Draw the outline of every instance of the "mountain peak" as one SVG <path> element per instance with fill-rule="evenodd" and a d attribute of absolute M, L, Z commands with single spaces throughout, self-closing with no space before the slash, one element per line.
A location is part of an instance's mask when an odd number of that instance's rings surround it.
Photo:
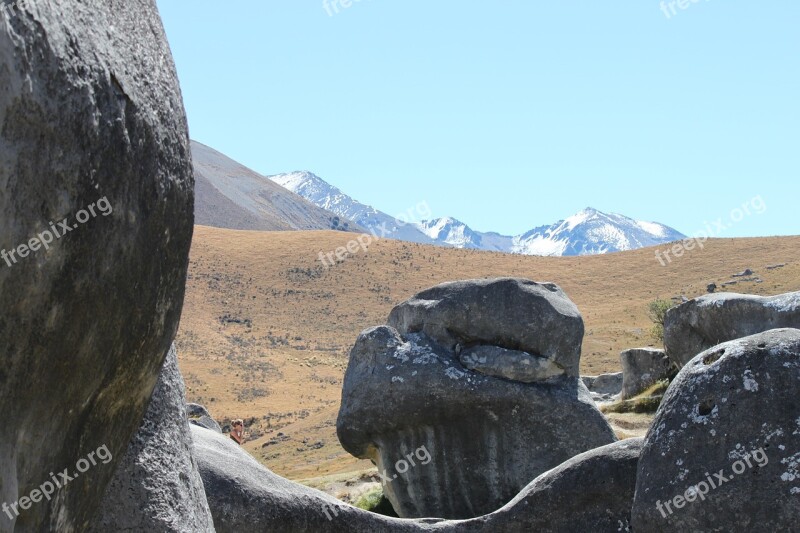
<path fill-rule="evenodd" d="M 616 214 L 608 214 L 590 206 L 567 218 L 551 225 L 539 227 L 521 235 L 511 236 L 474 231 L 466 224 L 452 217 L 445 217 L 408 224 L 404 223 L 370 206 L 362 204 L 310 172 L 304 171 L 269 177 L 274 181 L 322 208 L 349 219 L 368 229 L 380 229 L 382 235 L 390 238 L 462 248 L 468 248 L 533 255 L 577 255 L 600 254 L 649 246 L 684 238 L 681 234 L 671 228 L 657 223 L 640 221 Z"/>

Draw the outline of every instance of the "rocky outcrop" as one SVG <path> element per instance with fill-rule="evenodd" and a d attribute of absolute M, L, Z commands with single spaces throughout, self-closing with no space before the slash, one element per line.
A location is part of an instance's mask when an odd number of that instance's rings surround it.
<path fill-rule="evenodd" d="M 561 374 L 577 377 L 584 331 L 583 320 L 576 306 L 557 285 L 514 278 L 500 278 L 462 281 L 443 284 L 421 292 L 393 309 L 387 323 L 403 334 L 422 332 L 444 348 L 458 351 L 482 345 L 494 346 L 527 353 L 530 357 L 547 359 L 534 365 L 543 367 L 548 378 L 554 366 L 562 370 Z"/>
<path fill-rule="evenodd" d="M 214 528 L 201 479 L 192 455 L 191 431 L 186 416 L 184 382 L 178 369 L 176 349 L 173 345 L 164 364 L 144 419 L 118 466 L 113 479 L 107 488 L 98 515 L 93 522 L 92 531 L 99 533 L 114 531 L 213 532 Z"/>
<path fill-rule="evenodd" d="M 648 434 L 639 464 L 636 492 L 632 515 L 634 532 L 697 531 L 787 531 L 795 529 L 800 519 L 800 407 L 796 389 L 800 381 L 800 329 L 779 329 L 724 343 L 699 354 L 682 369 L 667 391 Z"/>
<path fill-rule="evenodd" d="M 800 328 L 800 291 L 769 297 L 729 293 L 719 293 L 700 297 L 689 301 L 668 311 L 664 323 L 664 338 L 667 355 L 679 369 L 700 352 L 720 343 L 777 328 Z"/>
<path fill-rule="evenodd" d="M 580 352 L 580 340 L 574 345 L 567 344 L 577 330 L 583 332 L 582 319 L 574 306 L 555 285 L 508 279 L 454 283 L 425 291 L 391 311 L 392 323 L 405 325 L 405 335 L 388 325 L 364 331 L 351 350 L 336 430 L 343 447 L 356 457 L 372 459 L 382 474 L 384 493 L 401 517 L 469 518 L 488 513 L 504 505 L 537 476 L 580 453 L 615 441 L 613 432 L 580 379 L 564 373 L 532 379 L 531 369 L 543 368 L 528 360 L 563 361 L 565 369 L 574 366 L 558 354 Z M 491 315 L 496 304 L 500 315 L 510 320 L 515 316 L 513 304 L 523 307 L 516 315 L 526 317 L 514 327 Z M 547 328 L 537 337 L 537 327 L 568 328 L 558 341 L 558 332 Z M 511 345 L 534 351 L 524 353 Z M 563 317 L 568 310 L 576 319 Z M 489 331 L 495 324 L 500 333 Z"/>
<path fill-rule="evenodd" d="M 176 330 L 182 306 L 193 220 L 193 184 L 186 122 L 175 70 L 154 1 L 61 0 L 57 2 L 18 2 L 0 29 L 0 124 L 0 252 L 0 302 L 3 310 L 0 325 L 0 408 L 4 425 L 0 437 L 0 502 L 15 503 L 65 469 L 72 474 L 99 450 L 107 450 L 112 459 L 93 465 L 43 500 L 26 506 L 13 520 L 0 514 L 0 527 L 28 531 L 78 531 L 87 529 L 114 471 L 142 419 L 163 362 Z"/>
<path fill-rule="evenodd" d="M 677 371 L 664 350 L 652 348 L 635 348 L 621 352 L 620 357 L 623 370 L 623 379 L 621 395 L 622 399 L 630 398 L 639 394 L 657 382 L 668 378 Z"/>
<path fill-rule="evenodd" d="M 192 424 L 222 433 L 222 429 L 218 423 L 213 418 L 205 407 L 201 405 L 193 403 L 188 403 L 186 406 L 186 410 L 189 422 Z"/>

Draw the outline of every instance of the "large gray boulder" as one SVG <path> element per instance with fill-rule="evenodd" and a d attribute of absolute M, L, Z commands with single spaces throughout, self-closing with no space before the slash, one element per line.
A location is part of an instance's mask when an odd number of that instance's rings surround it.
<path fill-rule="evenodd" d="M 3 419 L 0 435 L 0 502 L 15 503 L 65 469 L 73 479 L 39 502 L 20 501 L 19 516 L 0 515 L 0 528 L 27 531 L 81 531 L 87 529 L 116 467 L 141 421 L 178 324 L 182 306 L 193 223 L 193 182 L 186 122 L 175 70 L 154 0 L 61 0 L 46 2 L 19 2 L 0 26 L 0 138 L 0 305 L 0 410 Z M 114 458 L 92 466 L 78 476 L 72 475 L 102 448 Z"/>
<path fill-rule="evenodd" d="M 283 533 L 358 533 L 434 532 L 526 533 L 530 531 L 564 532 L 589 531 L 600 533 L 628 531 L 639 456 L 642 445 L 641 438 L 622 441 L 583 453 L 536 478 L 512 501 L 494 513 L 465 521 L 423 520 L 399 520 L 376 515 L 354 508 L 323 493 L 283 479 L 262 466 L 228 437 L 194 425 L 192 429 L 195 454 L 205 485 L 209 503 L 218 533 L 261 533 L 265 531 L 279 531 Z"/>
<path fill-rule="evenodd" d="M 689 301 L 669 310 L 666 315 L 664 325 L 664 338 L 667 355 L 679 369 L 700 352 L 720 343 L 777 328 L 800 328 L 800 292 L 793 292 L 770 297 L 729 293 L 710 294 Z"/>
<path fill-rule="evenodd" d="M 446 349 L 462 348 L 466 349 L 483 344 L 527 353 L 531 356 L 546 359 L 539 364 L 544 368 L 545 379 L 555 372 L 578 377 L 584 326 L 582 317 L 576 306 L 558 286 L 552 283 L 539 283 L 517 277 L 460 281 L 442 284 L 421 292 L 392 310 L 387 323 L 403 334 L 422 332 Z"/>
<path fill-rule="evenodd" d="M 570 533 L 581 532 L 606 533 L 630 531 L 630 516 L 637 476 L 637 466 L 644 439 L 637 438 L 617 442 L 580 454 L 535 479 L 514 499 L 496 512 L 472 520 L 440 523 L 436 531 L 502 533 L 526 533 L 539 531 L 550 533 Z"/>
<path fill-rule="evenodd" d="M 613 442 L 615 437 L 605 418 L 598 411 L 581 379 L 564 376 L 537 383 L 527 383 L 485 375 L 462 366 L 457 356 L 422 333 L 401 335 L 392 327 L 382 326 L 363 331 L 352 350 L 344 381 L 341 407 L 337 423 L 337 433 L 344 448 L 356 457 L 372 459 L 382 474 L 384 493 L 401 517 L 468 518 L 491 512 L 505 504 L 537 476 L 582 452 Z"/>
<path fill-rule="evenodd" d="M 646 347 L 648 348 L 637 348 L 626 350 L 620 353 L 620 358 L 623 371 L 623 376 L 621 396 L 622 399 L 630 398 L 639 394 L 657 382 L 668 378 L 677 371 L 671 361 L 666 355 L 664 350 Z"/>
<path fill-rule="evenodd" d="M 201 478 L 192 455 L 192 438 L 186 414 L 184 382 L 178 368 L 176 351 L 173 344 L 165 361 L 144 419 L 118 466 L 113 479 L 107 488 L 98 515 L 93 522 L 92 531 L 99 533 L 114 531 L 147 531 L 193 533 L 215 531 Z"/>
<path fill-rule="evenodd" d="M 800 400 L 797 393 L 800 382 L 800 329 L 779 329 L 724 343 L 699 354 L 682 369 L 667 391 L 648 434 L 639 464 L 636 492 L 632 515 L 634 532 L 698 531 L 795 531 L 800 520 Z"/>
<path fill-rule="evenodd" d="M 357 509 L 319 491 L 293 483 L 272 473 L 226 436 L 197 426 L 192 426 L 195 455 L 202 476 L 217 531 L 221 533 L 248 531 L 279 531 L 289 533 L 383 533 L 433 531 L 442 533 L 481 532 L 526 533 L 530 531 L 564 532 L 591 531 L 599 533 L 629 531 L 630 513 L 636 481 L 636 469 L 642 445 L 642 439 L 629 439 L 598 448 L 576 456 L 535 479 L 504 507 L 491 514 L 468 520 L 452 521 L 431 519 L 402 520 L 380 516 Z"/>
<path fill-rule="evenodd" d="M 193 452 L 200 471 L 217 533 L 261 533 L 271 531 L 286 533 L 375 533 L 402 531 L 422 531 L 421 526 L 373 514 L 348 505 L 324 493 L 289 481 L 269 471 L 227 436 L 192 424 Z"/>

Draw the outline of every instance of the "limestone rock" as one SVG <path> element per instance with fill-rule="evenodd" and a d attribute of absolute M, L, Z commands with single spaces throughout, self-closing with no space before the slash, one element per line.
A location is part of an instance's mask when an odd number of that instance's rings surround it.
<path fill-rule="evenodd" d="M 104 446 L 114 459 L 91 467 L 51 497 L 24 510 L 11 527 L 21 531 L 82 531 L 88 529 L 116 467 L 142 420 L 165 357 L 176 332 L 182 306 L 193 223 L 193 179 L 186 122 L 177 76 L 154 0 L 61 0 L 45 2 L 17 2 L 14 12 L 0 26 L 0 136 L 0 252 L 0 298 L 3 310 L 0 324 L 0 409 L 4 421 L 0 438 L 0 502 L 15 502 L 67 467 L 72 473 L 79 461 Z"/>
<path fill-rule="evenodd" d="M 362 333 L 352 350 L 344 381 L 342 401 L 336 431 L 344 448 L 357 457 L 371 459 L 383 474 L 384 493 L 401 517 L 469 518 L 494 511 L 509 501 L 537 476 L 582 452 L 613 442 L 615 437 L 605 418 L 597 409 L 581 379 L 563 376 L 543 382 L 525 383 L 488 376 L 463 367 L 455 355 L 422 333 L 408 334 L 404 339 L 393 327 L 381 326 Z M 421 460 L 427 453 L 432 459 L 426 463 Z"/>
<path fill-rule="evenodd" d="M 697 355 L 679 373 L 666 393 L 646 439 L 639 466 L 632 524 L 637 533 L 676 531 L 752 531 L 767 532 L 796 530 L 800 517 L 800 405 L 797 392 L 800 381 L 800 329 L 777 329 L 721 344 Z"/>
<path fill-rule="evenodd" d="M 192 437 L 185 409 L 185 386 L 177 364 L 177 354 L 173 344 L 164 364 L 143 422 L 119 464 L 113 479 L 107 488 L 98 516 L 93 522 L 92 532 L 103 533 L 111 531 L 145 531 L 198 533 L 215 531 L 202 481 L 192 454 Z"/>
<path fill-rule="evenodd" d="M 196 425 L 222 433 L 222 429 L 218 423 L 213 418 L 205 407 L 201 405 L 193 403 L 188 403 L 186 406 L 187 415 L 190 423 Z"/>
<path fill-rule="evenodd" d="M 366 512 L 346 504 L 324 493 L 289 481 L 276 475 L 260 464 L 229 437 L 192 424 L 194 454 L 202 477 L 217 533 L 261 533 L 267 531 L 286 533 L 388 533 L 396 531 L 423 531 L 420 526 Z"/>
<path fill-rule="evenodd" d="M 195 452 L 218 533 L 260 533 L 264 531 L 279 531 L 283 533 L 381 533 L 426 532 L 449 533 L 525 533 L 532 531 L 567 533 L 586 531 L 601 533 L 628 531 L 642 439 L 629 439 L 598 448 L 576 456 L 536 478 L 505 506 L 493 513 L 469 520 L 451 521 L 434 519 L 402 520 L 384 517 L 357 509 L 320 492 L 286 480 L 269 471 L 226 436 L 192 425 Z"/>
<path fill-rule="evenodd" d="M 578 376 L 581 347 L 584 331 L 583 320 L 576 306 L 557 285 L 515 278 L 496 278 L 446 283 L 421 292 L 393 309 L 387 323 L 403 334 L 422 332 L 446 349 L 454 350 L 456 344 L 465 349 L 480 345 L 490 345 L 523 352 L 548 359 L 570 376 Z"/>
<path fill-rule="evenodd" d="M 578 532 L 609 533 L 630 530 L 630 515 L 636 483 L 637 466 L 644 439 L 636 438 L 617 442 L 578 455 L 540 476 L 532 482 L 516 497 L 501 509 L 486 516 L 462 522 L 447 522 L 440 525 L 438 531 L 495 533 L 526 533 L 538 531 L 552 533 L 573 533 Z"/>
<path fill-rule="evenodd" d="M 621 352 L 620 357 L 623 370 L 622 399 L 630 398 L 642 392 L 657 382 L 670 377 L 676 370 L 664 350 L 652 348 L 635 348 Z"/>
<path fill-rule="evenodd" d="M 595 400 L 608 401 L 621 393 L 623 380 L 622 372 L 603 374 L 596 376 L 581 376 L 581 379 L 588 389 Z"/>
<path fill-rule="evenodd" d="M 667 354 L 676 366 L 680 368 L 700 352 L 720 343 L 777 328 L 800 328 L 800 291 L 769 297 L 731 293 L 720 293 L 698 297 L 668 311 L 666 315 L 664 337 Z"/>

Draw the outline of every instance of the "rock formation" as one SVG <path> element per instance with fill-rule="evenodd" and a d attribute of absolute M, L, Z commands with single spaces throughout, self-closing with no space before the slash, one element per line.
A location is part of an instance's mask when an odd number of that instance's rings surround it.
<path fill-rule="evenodd" d="M 622 372 L 603 374 L 596 376 L 581 376 L 581 379 L 595 401 L 611 401 L 620 394 L 622 390 L 623 378 Z"/>
<path fill-rule="evenodd" d="M 623 370 L 623 379 L 621 395 L 622 399 L 632 398 L 660 380 L 667 379 L 677 371 L 664 350 L 652 348 L 635 348 L 621 352 L 620 357 Z"/>
<path fill-rule="evenodd" d="M 636 482 L 637 466 L 643 443 L 643 439 L 637 438 L 617 442 L 580 454 L 540 476 L 526 487 L 509 503 L 494 513 L 467 521 L 443 522 L 436 531 L 495 533 L 526 533 L 533 532 L 564 533 L 587 532 L 598 533 L 630 531 L 630 515 Z"/>
<path fill-rule="evenodd" d="M 583 453 L 536 478 L 512 501 L 494 513 L 465 521 L 423 520 L 401 520 L 384 517 L 357 509 L 320 492 L 283 479 L 259 464 L 229 438 L 204 428 L 193 426 L 195 452 L 218 533 L 253 533 L 265 531 L 280 531 L 284 533 L 393 533 L 398 532 L 479 533 L 526 533 L 530 531 L 564 532 L 591 531 L 599 533 L 625 531 L 629 524 L 642 439 L 634 439 L 618 442 Z"/>
<path fill-rule="evenodd" d="M 77 531 L 87 529 L 115 469 L 140 423 L 177 326 L 182 306 L 193 220 L 193 184 L 186 119 L 170 52 L 154 1 L 60 0 L 56 2 L 18 2 L 0 28 L 0 122 L 2 126 L 0 149 L 0 296 L 3 310 L 0 324 L 0 410 L 3 414 L 3 429 L 0 433 L 0 502 L 20 502 L 65 468 L 73 475 L 79 462 L 104 446 L 113 458 L 108 464 L 98 463 L 67 482 L 47 499 L 20 507 L 11 527 L 26 531 Z M 3 529 L 10 520 L 4 513 L 0 518 Z"/>
<path fill-rule="evenodd" d="M 521 280 L 503 279 L 453 283 L 422 292 L 393 310 L 389 321 L 405 329 L 404 335 L 389 325 L 363 331 L 352 349 L 344 383 L 337 432 L 342 446 L 354 456 L 371 459 L 383 475 L 383 491 L 401 517 L 469 518 L 488 513 L 507 503 L 535 477 L 580 453 L 615 441 L 613 431 L 595 406 L 581 380 L 576 377 L 583 323 L 578 311 L 557 286 Z M 538 366 L 520 363 L 527 358 L 550 362 L 566 371 L 554 377 L 549 372 L 534 381 L 529 370 Z M 419 459 L 426 454 L 431 454 L 428 464 Z"/>
<path fill-rule="evenodd" d="M 93 532 L 104 533 L 111 531 L 149 531 L 165 533 L 176 532 L 213 532 L 214 528 L 203 485 L 192 454 L 192 436 L 186 415 L 184 381 L 178 369 L 176 349 L 173 344 L 166 359 L 143 422 L 119 464 L 113 479 L 107 488 L 98 515 L 93 522 Z"/>
<path fill-rule="evenodd" d="M 793 531 L 800 520 L 800 402 L 796 391 L 800 380 L 800 329 L 779 329 L 724 343 L 699 354 L 682 369 L 667 391 L 648 434 L 639 464 L 633 517 L 633 530 L 639 533 L 675 531 Z"/>
<path fill-rule="evenodd" d="M 669 310 L 666 315 L 664 337 L 667 355 L 679 369 L 700 352 L 720 343 L 777 328 L 800 328 L 800 291 L 769 297 L 729 293 L 719 293 L 696 298 Z"/>
<path fill-rule="evenodd" d="M 478 346 L 493 346 L 527 353 L 529 357 L 546 359 L 535 365 L 544 368 L 547 377 L 554 372 L 577 377 L 584 331 L 583 320 L 576 306 L 557 285 L 514 278 L 498 278 L 445 283 L 421 292 L 393 309 L 387 323 L 403 334 L 422 332 L 444 348 L 452 349 L 457 345 L 466 349 Z"/>
<path fill-rule="evenodd" d="M 220 433 L 222 432 L 220 425 L 213 418 L 205 407 L 201 405 L 193 403 L 188 403 L 186 406 L 187 415 L 190 423 L 195 425 L 216 431 Z"/>

